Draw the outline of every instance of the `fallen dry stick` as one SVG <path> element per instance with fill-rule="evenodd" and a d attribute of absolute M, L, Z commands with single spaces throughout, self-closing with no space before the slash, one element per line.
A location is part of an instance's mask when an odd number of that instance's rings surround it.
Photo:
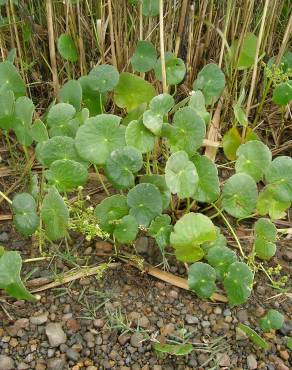
<path fill-rule="evenodd" d="M 102 270 L 102 265 L 101 265 L 89 268 L 82 268 L 78 270 L 75 272 L 70 271 L 62 276 L 61 278 L 45 285 L 43 285 L 29 292 L 34 293 L 36 293 L 53 288 L 60 286 L 73 281 L 76 280 L 86 277 L 100 274 Z M 106 269 L 108 268 L 112 268 L 116 267 L 120 265 L 120 263 L 111 263 L 109 264 L 104 264 L 106 265 Z M 31 282 L 27 282 L 26 286 L 32 285 Z M 36 285 L 36 279 L 33 280 L 35 280 L 33 285 Z"/>
<path fill-rule="evenodd" d="M 173 274 L 154 267 L 144 262 L 144 267 L 143 272 L 144 272 L 150 275 L 167 283 L 177 287 L 185 290 L 189 290 L 188 285 L 187 279 L 177 276 Z M 218 293 L 214 293 L 211 298 L 212 300 L 226 303 L 227 301 L 228 303 L 227 297 L 223 295 Z M 133 266 L 139 269 L 140 269 L 135 262 L 130 260 L 125 260 L 129 263 Z M 122 257 L 121 260 L 125 261 Z"/>

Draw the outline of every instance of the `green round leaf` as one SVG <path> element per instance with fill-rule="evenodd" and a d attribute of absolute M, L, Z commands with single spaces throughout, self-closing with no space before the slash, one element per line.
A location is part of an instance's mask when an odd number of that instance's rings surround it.
<path fill-rule="evenodd" d="M 76 80 L 70 80 L 64 84 L 60 90 L 59 94 L 61 102 L 69 104 L 73 106 L 77 111 L 80 109 L 82 98 L 82 90 L 80 82 Z"/>
<path fill-rule="evenodd" d="M 174 100 L 172 96 L 168 94 L 160 94 L 152 99 L 150 103 L 150 109 L 145 111 L 143 115 L 143 123 L 152 133 L 156 135 L 160 135 L 163 124 L 163 119 L 164 115 L 168 113 L 174 104 Z"/>
<path fill-rule="evenodd" d="M 161 130 L 163 123 L 163 117 L 160 115 L 150 110 L 146 110 L 143 115 L 143 123 L 148 130 L 149 130 L 155 135 L 159 136 L 161 132 Z"/>
<path fill-rule="evenodd" d="M 95 80 L 93 77 L 89 76 L 84 76 L 80 78 L 79 77 L 78 83 L 79 82 L 82 88 L 82 100 L 83 104 L 89 111 L 91 116 L 95 116 L 102 113 L 103 111 L 103 107 L 106 102 L 107 98 L 107 94 L 100 94 L 96 87 Z"/>
<path fill-rule="evenodd" d="M 227 241 L 224 235 L 221 232 L 219 227 L 215 226 L 216 233 L 216 237 L 214 240 L 203 243 L 202 246 L 201 246 L 205 253 L 208 253 L 209 249 L 216 247 L 226 247 L 227 245 Z"/>
<path fill-rule="evenodd" d="M 238 40 L 235 40 L 232 46 L 231 47 L 231 51 L 233 55 L 233 58 L 238 58 L 237 61 L 237 69 L 242 70 L 249 68 L 254 64 L 256 52 L 257 44 L 257 37 L 252 33 L 247 33 L 244 38 L 241 47 L 238 57 L 237 57 L 236 53 L 237 55 Z"/>
<path fill-rule="evenodd" d="M 213 247 L 208 250 L 207 259 L 208 263 L 216 270 L 217 277 L 221 280 L 223 280 L 231 264 L 237 261 L 237 258 L 236 253 L 229 248 L 224 246 L 217 246 Z"/>
<path fill-rule="evenodd" d="M 4 90 L 5 91 L 0 91 L 0 128 L 4 130 L 8 130 L 8 129 L 12 128 L 14 119 L 15 105 L 15 100 L 13 91 L 9 90 L 8 91 Z"/>
<path fill-rule="evenodd" d="M 162 251 L 170 242 L 170 234 L 173 228 L 171 224 L 171 219 L 169 215 L 165 214 L 156 217 L 151 223 L 148 231 L 150 236 L 151 236 L 155 239 L 157 244 Z"/>
<path fill-rule="evenodd" d="M 174 98 L 170 95 L 166 93 L 165 93 L 155 96 L 150 102 L 149 107 L 151 111 L 160 115 L 161 116 L 163 116 L 169 112 L 173 107 L 175 102 L 174 103 Z"/>
<path fill-rule="evenodd" d="M 242 304 L 246 302 L 250 295 L 252 290 L 253 278 L 253 274 L 248 265 L 242 262 L 233 262 L 229 267 L 223 283 L 224 283 L 224 287 L 227 293 L 228 299 L 229 304 L 233 306 Z"/>
<path fill-rule="evenodd" d="M 268 147 L 259 141 L 250 141 L 246 143 L 239 146 L 236 153 L 237 157 L 235 165 L 236 173 L 245 173 L 249 175 L 257 182 L 261 180 L 266 170 L 269 166 L 272 159 L 272 155 Z"/>
<path fill-rule="evenodd" d="M 197 78 L 194 82 L 193 86 L 193 90 L 201 90 L 204 95 L 207 106 L 212 104 L 216 102 L 220 97 L 224 89 L 225 85 L 225 78 L 224 74 L 221 70 L 216 64 L 210 63 L 205 66 L 198 74 Z"/>
<path fill-rule="evenodd" d="M 281 186 L 279 186 L 276 184 L 269 184 L 263 188 L 259 194 L 256 207 L 258 212 L 261 216 L 268 214 L 273 219 L 280 219 L 286 216 L 285 210 L 290 207 L 291 203 L 290 201 L 283 201 L 283 198 L 285 198 L 286 192 L 282 192 Z"/>
<path fill-rule="evenodd" d="M 119 73 L 115 67 L 114 66 L 103 64 L 105 65 L 101 65 L 97 66 L 90 71 L 89 76 L 89 77 L 93 79 L 93 84 L 94 82 L 95 87 L 100 93 L 104 93 L 108 91 L 112 91 L 117 85 L 119 81 Z"/>
<path fill-rule="evenodd" d="M 33 140 L 30 132 L 31 130 L 32 119 L 35 107 L 31 99 L 27 98 L 26 96 L 22 96 L 17 99 L 15 105 L 15 118 L 12 126 L 19 142 L 21 144 L 25 146 L 29 146 L 32 144 Z"/>
<path fill-rule="evenodd" d="M 282 106 L 288 105 L 291 100 L 292 100 L 292 80 L 289 80 L 289 81 L 281 83 L 276 86 L 273 91 L 272 101 L 276 104 Z"/>
<path fill-rule="evenodd" d="M 35 232 L 39 225 L 39 218 L 36 212 L 37 205 L 34 198 L 30 194 L 26 193 L 21 193 L 14 196 L 12 203 L 12 208 L 14 216 L 13 217 L 13 221 L 16 228 L 19 232 L 25 236 L 30 236 Z"/>
<path fill-rule="evenodd" d="M 24 83 L 17 70 L 13 64 L 7 61 L 5 61 L 0 63 L 0 90 L 1 94 L 2 92 L 11 90 L 14 94 L 16 99 L 17 98 L 26 94 L 25 84 Z"/>
<path fill-rule="evenodd" d="M 255 253 L 257 257 L 263 260 L 270 260 L 275 254 L 277 249 L 275 244 L 271 242 L 260 238 L 256 238 L 254 242 Z"/>
<path fill-rule="evenodd" d="M 165 168 L 165 179 L 166 183 L 170 190 L 173 194 L 177 194 L 180 199 L 187 198 L 193 196 L 196 191 L 198 187 L 198 183 L 199 179 L 195 165 L 189 159 L 187 154 L 183 151 L 179 151 L 171 155 L 168 159 Z"/>
<path fill-rule="evenodd" d="M 171 52 L 167 52 L 166 51 L 165 56 L 166 81 L 168 85 L 176 85 L 180 83 L 184 79 L 186 72 L 186 68 L 184 63 L 182 59 L 178 58 L 176 58 Z M 161 59 L 159 58 L 156 63 L 154 68 L 156 80 L 157 78 L 159 81 L 163 81 L 162 80 Z"/>
<path fill-rule="evenodd" d="M 281 156 L 274 159 L 268 168 L 265 175 L 267 183 L 275 185 L 277 189 L 278 194 L 277 195 L 278 200 L 285 202 L 292 202 L 292 158 L 287 156 Z"/>
<path fill-rule="evenodd" d="M 49 140 L 47 129 L 44 123 L 39 119 L 38 119 L 36 120 L 35 120 L 33 125 L 31 127 L 30 133 L 32 138 L 37 142 L 45 142 L 48 140 Z"/>
<path fill-rule="evenodd" d="M 170 241 L 171 245 L 175 248 L 175 252 L 178 259 L 184 262 L 195 262 L 201 259 L 204 255 L 204 253 L 200 246 L 202 243 L 210 241 L 215 240 L 216 236 L 216 231 L 214 226 L 211 220 L 206 216 L 202 214 L 198 213 L 188 213 L 178 220 L 174 227 L 174 231 L 170 234 Z"/>
<path fill-rule="evenodd" d="M 131 59 L 131 63 L 135 71 L 143 73 L 143 72 L 147 72 L 154 68 L 157 58 L 157 54 L 156 50 L 154 46 L 151 42 L 145 41 L 138 41 L 135 51 Z"/>
<path fill-rule="evenodd" d="M 153 134 L 145 127 L 141 121 L 133 121 L 127 126 L 125 134 L 125 139 L 128 146 L 131 146 L 137 149 L 142 153 L 146 153 L 151 151 L 154 147 L 155 142 L 155 138 Z"/>
<path fill-rule="evenodd" d="M 150 183 L 156 186 L 159 190 L 161 195 L 163 207 L 163 210 L 167 209 L 170 203 L 171 193 L 165 181 L 165 176 L 163 175 L 144 175 L 140 177 L 140 183 Z"/>
<path fill-rule="evenodd" d="M 131 216 L 131 215 L 127 215 L 123 217 L 117 222 L 113 234 L 117 241 L 121 243 L 128 244 L 134 241 L 135 240 L 138 233 L 138 224 L 135 218 L 135 217 Z"/>
<path fill-rule="evenodd" d="M 130 208 L 130 215 L 134 216 L 137 220 L 138 224 L 147 227 L 154 218 L 162 212 L 162 201 L 160 193 L 157 187 L 149 183 L 143 183 L 137 185 L 129 191 L 127 198 L 127 203 Z"/>
<path fill-rule="evenodd" d="M 106 162 L 105 168 L 105 172 L 108 179 L 116 188 L 121 189 L 125 189 L 135 186 L 135 174 L 142 168 L 143 164 L 143 160 L 141 152 L 134 148 L 130 147 L 124 147 L 113 151 L 108 158 Z"/>
<path fill-rule="evenodd" d="M 159 0 L 142 0 L 142 13 L 144 16 L 148 16 L 153 17 L 158 15 L 159 13 Z"/>
<path fill-rule="evenodd" d="M 79 186 L 83 186 L 86 182 L 88 178 L 88 173 L 86 167 L 80 163 L 69 159 L 63 160 L 59 160 L 55 161 L 51 164 L 50 169 L 45 172 L 45 176 L 48 181 L 50 185 L 54 185 L 58 191 L 63 192 L 69 192 L 75 190 Z"/>
<path fill-rule="evenodd" d="M 15 251 L 5 251 L 0 258 L 0 289 L 4 289 L 9 295 L 19 300 L 36 301 L 35 297 L 28 292 L 25 287 L 21 280 L 20 274 L 22 265 L 21 257 L 19 253 Z"/>
<path fill-rule="evenodd" d="M 241 136 L 237 128 L 238 127 L 232 127 L 223 137 L 223 148 L 225 156 L 230 160 L 235 160 L 236 158 L 236 152 L 239 147 L 242 143 Z M 246 129 L 246 136 L 244 142 L 252 141 L 256 140 L 260 140 L 256 134 L 248 127 Z"/>
<path fill-rule="evenodd" d="M 189 289 L 194 290 L 198 297 L 203 299 L 210 298 L 217 288 L 215 283 L 216 279 L 216 273 L 214 268 L 207 264 L 202 262 L 198 262 L 193 264 L 189 267 L 188 276 L 188 283 Z"/>
<path fill-rule="evenodd" d="M 103 114 L 89 118 L 83 126 L 79 127 L 76 135 L 75 142 L 76 148 L 81 158 L 91 163 L 98 165 L 104 165 L 111 152 L 121 147 L 125 146 L 125 127 L 120 125 L 120 117 L 109 114 Z"/>
<path fill-rule="evenodd" d="M 268 241 L 275 242 L 277 238 L 277 229 L 273 223 L 268 219 L 262 218 L 261 218 L 256 221 L 254 225 L 255 233 L 256 237 L 259 238 L 264 239 Z"/>
<path fill-rule="evenodd" d="M 116 105 L 121 108 L 125 108 L 130 111 L 136 108 L 143 103 L 148 103 L 155 95 L 155 90 L 153 86 L 142 78 L 130 73 L 124 72 L 120 74 L 119 82 L 114 91 L 114 100 Z"/>
<path fill-rule="evenodd" d="M 63 34 L 58 38 L 57 47 L 60 54 L 64 59 L 69 61 L 71 62 L 75 62 L 78 60 L 78 56 L 77 49 L 73 40 L 71 36 L 67 34 Z"/>
<path fill-rule="evenodd" d="M 262 338 L 253 330 L 249 327 L 243 324 L 239 324 L 238 326 L 240 330 L 242 330 L 248 337 L 251 341 L 259 347 L 264 349 L 268 349 L 269 347 L 268 343 Z"/>
<path fill-rule="evenodd" d="M 191 160 L 195 165 L 199 178 L 198 187 L 195 193 L 192 197 L 200 202 L 205 202 L 209 203 L 217 200 L 220 194 L 220 190 L 217 166 L 207 157 L 198 154 L 191 158 Z"/>
<path fill-rule="evenodd" d="M 75 115 L 76 111 L 74 107 L 70 104 L 66 103 L 58 103 L 50 108 L 49 112 L 48 112 L 46 120 L 49 127 L 50 136 L 64 136 L 75 137 L 76 132 L 78 128 L 78 122 L 73 119 Z"/>
<path fill-rule="evenodd" d="M 205 98 L 203 94 L 200 90 L 196 91 L 192 91 L 191 96 L 189 102 L 189 106 L 193 109 L 194 109 L 197 114 L 205 121 L 205 124 L 208 124 L 210 120 L 210 116 L 209 112 L 206 109 L 206 105 Z"/>
<path fill-rule="evenodd" d="M 257 196 L 257 187 L 255 182 L 252 177 L 248 175 L 243 173 L 239 173 L 232 176 L 228 179 L 224 185 L 222 193 L 222 206 L 224 210 L 234 217 L 239 218 L 246 217 L 250 215 L 254 210 L 256 206 Z"/>
<path fill-rule="evenodd" d="M 268 332 L 272 330 L 279 330 L 283 325 L 284 321 L 284 317 L 279 311 L 272 309 L 270 309 L 265 316 L 261 318 L 259 323 L 261 328 L 264 332 Z"/>
<path fill-rule="evenodd" d="M 49 167 L 54 161 L 59 160 L 73 160 L 78 162 L 82 162 L 75 148 L 74 141 L 72 138 L 64 136 L 54 136 L 54 137 L 45 142 L 38 144 L 36 148 L 36 155 L 39 162 L 44 166 Z"/>
<path fill-rule="evenodd" d="M 170 132 L 168 139 L 170 143 L 172 151 L 176 151 L 183 150 L 189 154 L 187 155 L 193 155 L 196 151 L 202 144 L 206 133 L 206 126 L 202 118 L 196 114 L 196 113 L 192 108 L 188 107 L 184 107 L 175 113 L 173 120 L 173 128 Z"/>
<path fill-rule="evenodd" d="M 260 259 L 267 260 L 271 259 L 275 255 L 276 251 L 276 247 L 275 243 L 277 235 L 277 229 L 273 223 L 268 219 L 260 218 L 262 219 L 257 220 L 254 226 L 255 232 L 255 236 L 254 247 L 255 253 Z"/>
<path fill-rule="evenodd" d="M 101 203 L 96 206 L 95 210 L 95 214 L 98 223 L 102 230 L 111 233 L 114 231 L 115 227 L 119 220 L 128 214 L 129 209 L 127 205 L 127 198 L 122 195 L 114 195 L 104 199 Z"/>
<path fill-rule="evenodd" d="M 63 199 L 55 188 L 51 187 L 48 192 L 46 196 L 44 197 L 41 209 L 41 217 L 45 227 L 46 234 L 51 241 L 54 241 L 63 237 L 67 235 L 67 229 L 69 218 L 69 212 L 67 207 Z"/>

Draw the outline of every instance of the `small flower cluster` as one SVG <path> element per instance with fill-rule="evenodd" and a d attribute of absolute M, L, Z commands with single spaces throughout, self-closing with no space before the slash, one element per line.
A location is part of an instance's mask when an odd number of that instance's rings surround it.
<path fill-rule="evenodd" d="M 269 274 L 273 281 L 273 286 L 276 288 L 284 288 L 288 280 L 288 276 L 284 275 L 280 276 L 282 269 L 282 267 L 279 263 L 277 266 L 273 268 L 273 267 L 268 268 L 267 273 Z M 277 280 L 276 278 L 277 276 Z"/>
<path fill-rule="evenodd" d="M 290 68 L 285 71 L 283 69 L 281 64 L 278 66 L 274 64 L 273 64 L 270 66 L 264 64 L 265 70 L 266 75 L 269 80 L 272 80 L 273 84 L 276 85 L 288 81 L 292 76 L 292 71 Z"/>
<path fill-rule="evenodd" d="M 81 193 L 82 189 L 78 189 L 79 191 L 78 199 L 72 203 L 68 203 L 68 207 L 70 212 L 69 229 L 80 233 L 85 236 L 86 241 L 90 241 L 96 237 L 100 238 L 105 239 L 109 237 L 109 235 L 103 231 L 98 224 L 95 217 L 94 212 L 94 208 L 91 206 L 87 207 L 84 200 L 90 201 L 90 196 L 86 196 L 85 200 L 84 199 Z"/>

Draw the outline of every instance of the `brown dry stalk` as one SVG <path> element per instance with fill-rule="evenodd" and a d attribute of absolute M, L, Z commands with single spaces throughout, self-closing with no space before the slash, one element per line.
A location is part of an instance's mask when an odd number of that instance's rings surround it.
<path fill-rule="evenodd" d="M 164 39 L 164 28 L 163 9 L 163 0 L 159 0 L 159 10 L 160 8 L 159 15 L 159 21 L 160 41 L 160 55 L 161 63 L 162 75 L 163 93 L 167 93 L 168 89 L 167 88 L 166 78 L 165 59 Z"/>
<path fill-rule="evenodd" d="M 46 0 L 47 18 L 48 33 L 49 41 L 49 47 L 51 66 L 53 82 L 53 86 L 54 92 L 55 97 L 58 97 L 59 91 L 59 83 L 57 69 L 56 57 L 55 46 L 54 27 L 53 24 L 53 9 L 51 0 Z"/>
<path fill-rule="evenodd" d="M 223 94 L 219 101 L 211 122 L 210 125 L 207 138 L 208 142 L 212 143 L 217 142 L 220 129 L 220 121 L 222 106 L 223 108 L 224 92 Z M 207 145 L 205 151 L 205 155 L 214 162 L 215 161 L 218 147 Z"/>

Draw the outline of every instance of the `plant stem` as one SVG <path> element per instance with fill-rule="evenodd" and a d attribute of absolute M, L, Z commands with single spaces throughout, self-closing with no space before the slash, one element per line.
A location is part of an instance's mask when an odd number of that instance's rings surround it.
<path fill-rule="evenodd" d="M 237 244 L 241 254 L 243 258 L 246 258 L 245 254 L 243 250 L 240 242 L 233 228 L 227 219 L 224 215 L 222 211 L 214 204 L 216 203 L 211 203 L 213 207 L 217 210 L 220 215 L 229 229 L 235 240 Z"/>
<path fill-rule="evenodd" d="M 163 93 L 167 93 L 166 73 L 165 65 L 165 61 L 164 42 L 164 28 L 163 9 L 163 0 L 159 0 L 159 20 L 160 40 L 160 57 L 161 61 L 162 79 L 163 89 Z"/>
<path fill-rule="evenodd" d="M 110 194 L 103 180 L 101 175 L 100 174 L 96 165 L 94 167 L 99 180 L 106 194 L 109 196 Z"/>
<path fill-rule="evenodd" d="M 0 192 L 0 196 L 1 196 L 10 204 L 12 204 L 12 202 L 1 190 Z"/>

